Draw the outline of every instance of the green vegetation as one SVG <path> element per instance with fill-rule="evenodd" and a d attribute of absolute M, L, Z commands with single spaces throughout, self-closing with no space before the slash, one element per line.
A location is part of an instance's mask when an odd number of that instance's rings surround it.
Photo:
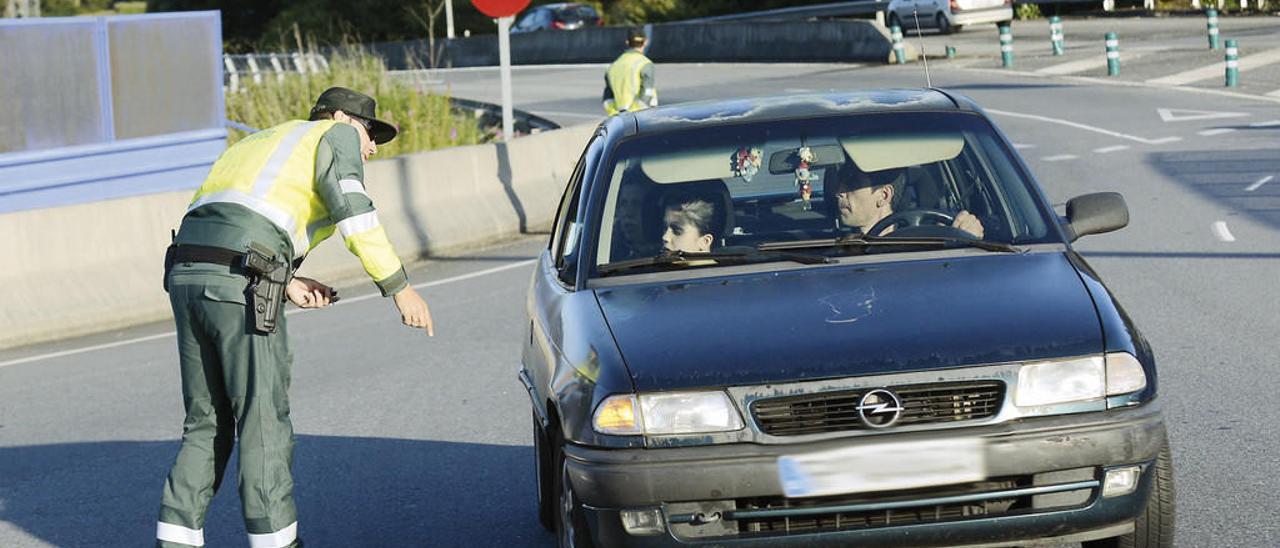
<path fill-rule="evenodd" d="M 398 126 L 401 131 L 395 140 L 379 147 L 378 157 L 385 158 L 407 153 L 482 142 L 484 138 L 475 121 L 455 115 L 450 109 L 448 97 L 418 91 L 417 86 L 390 78 L 381 59 L 360 48 L 347 46 L 329 57 L 329 68 L 327 72 L 309 74 L 288 74 L 279 82 L 272 74 L 256 85 L 249 79 L 241 80 L 243 91 L 226 94 L 227 117 L 232 120 L 259 129 L 293 119 L 305 118 L 318 95 L 330 86 L 343 86 L 369 94 L 377 100 L 379 118 Z M 230 142 L 235 142 L 248 133 L 232 129 Z"/>
<path fill-rule="evenodd" d="M 91 0 L 41 0 L 42 16 L 109 15 L 146 13 L 147 4 L 146 0 L 130 1 Z"/>
<path fill-rule="evenodd" d="M 1035 4 L 1023 3 L 1017 5 L 1015 12 L 1015 17 L 1019 20 L 1040 19 L 1042 16 L 1039 5 Z"/>

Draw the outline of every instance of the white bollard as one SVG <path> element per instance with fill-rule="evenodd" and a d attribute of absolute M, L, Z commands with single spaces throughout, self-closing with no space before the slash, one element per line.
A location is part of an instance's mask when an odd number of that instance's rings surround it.
<path fill-rule="evenodd" d="M 250 54 L 246 56 L 249 69 L 255 84 L 262 84 L 262 77 L 254 54 Z"/>

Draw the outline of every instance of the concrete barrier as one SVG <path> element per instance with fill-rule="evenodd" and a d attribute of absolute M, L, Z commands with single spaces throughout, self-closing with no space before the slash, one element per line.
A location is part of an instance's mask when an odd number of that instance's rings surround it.
<path fill-rule="evenodd" d="M 734 22 L 702 24 L 660 24 L 651 26 L 651 44 L 647 55 L 656 62 L 887 62 L 891 49 L 887 29 L 869 20 L 832 21 Z M 512 64 L 609 63 L 623 51 L 627 29 L 623 27 L 601 27 L 566 31 L 546 31 L 512 34 Z M 497 38 L 494 34 L 455 39 L 444 42 L 439 67 L 493 66 L 498 64 Z M 429 67 L 426 41 L 377 44 L 373 48 L 394 69 Z M 415 58 L 413 67 L 409 66 L 409 57 Z"/>
<path fill-rule="evenodd" d="M 193 192 L 179 191 L 0 215 L 0 252 L 7 266 L 0 271 L 0 348 L 104 331 L 170 317 L 167 296 L 161 288 L 163 254 Z M 429 255 L 447 255 L 528 232 L 545 231 L 551 224 L 563 187 L 594 126 L 583 125 L 533 135 L 502 144 L 451 148 L 371 162 L 366 168 L 367 185 L 391 240 L 404 260 L 411 261 Z M 359 262 L 337 239 L 321 245 L 304 263 L 300 273 L 330 282 L 364 278 Z"/>

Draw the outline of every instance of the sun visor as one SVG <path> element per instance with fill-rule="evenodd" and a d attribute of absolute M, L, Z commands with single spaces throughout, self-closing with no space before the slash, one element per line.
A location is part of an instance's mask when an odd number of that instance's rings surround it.
<path fill-rule="evenodd" d="M 964 139 L 960 134 L 944 133 L 926 133 L 920 134 L 845 137 L 840 139 L 841 145 L 860 170 L 869 173 L 894 168 L 906 167 L 948 160 L 956 157 L 964 147 Z"/>
<path fill-rule="evenodd" d="M 664 184 L 713 179 L 725 179 L 739 175 L 733 171 L 734 161 L 734 151 L 723 147 L 701 149 L 690 149 L 668 152 L 641 157 L 640 162 L 641 171 L 650 179 L 659 184 Z"/>

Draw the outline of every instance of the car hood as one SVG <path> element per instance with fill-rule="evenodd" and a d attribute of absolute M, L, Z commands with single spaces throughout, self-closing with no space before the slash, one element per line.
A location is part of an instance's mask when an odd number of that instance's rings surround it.
<path fill-rule="evenodd" d="M 1062 253 L 1030 253 L 823 267 L 596 289 L 598 300 L 638 392 L 716 386 L 744 385 L 947 368 L 980 364 L 1084 355 L 1103 351 L 1102 331 L 1094 305 L 1076 270 Z"/>

